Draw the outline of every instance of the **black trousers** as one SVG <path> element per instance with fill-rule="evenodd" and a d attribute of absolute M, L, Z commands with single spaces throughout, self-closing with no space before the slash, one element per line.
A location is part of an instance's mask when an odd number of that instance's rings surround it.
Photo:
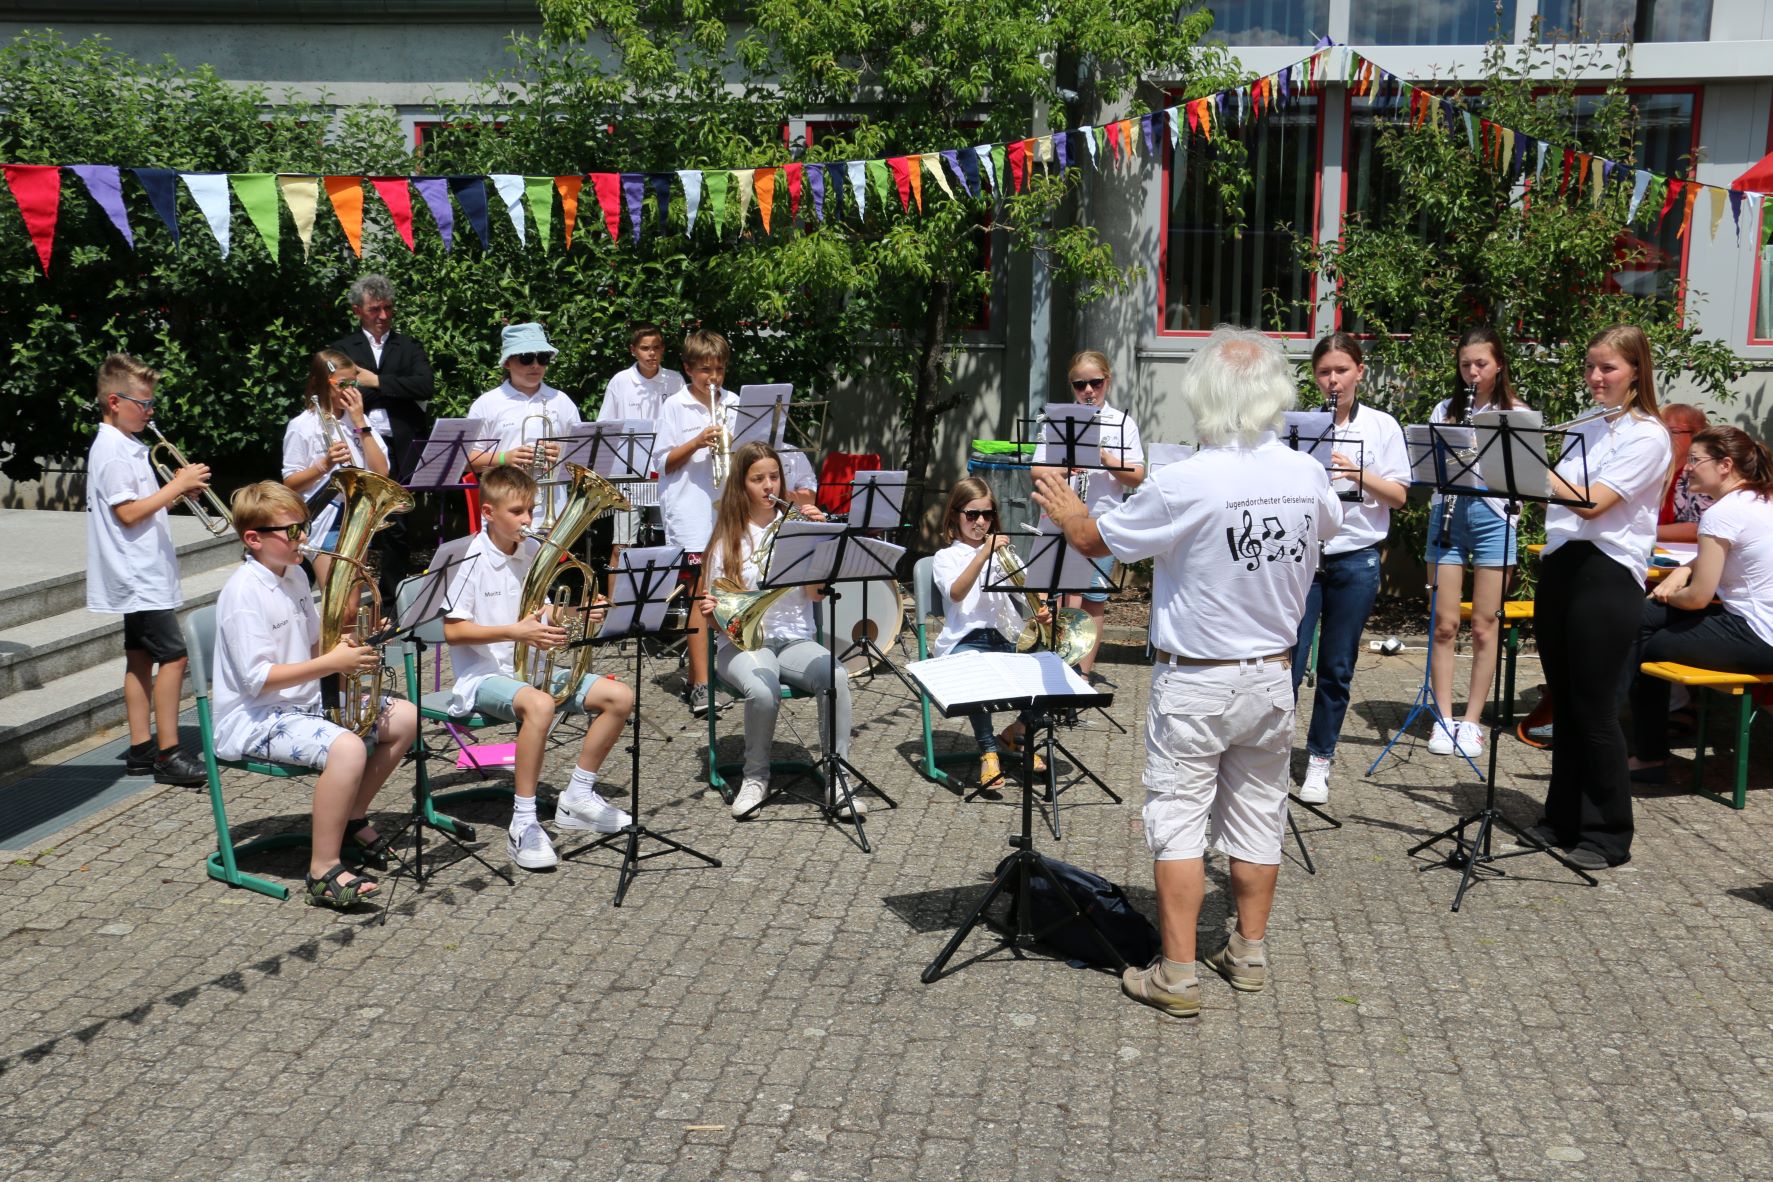
<path fill-rule="evenodd" d="M 1715 604 L 1699 611 L 1684 611 L 1647 599 L 1642 610 L 1637 662 L 1668 661 L 1726 672 L 1773 673 L 1773 648 L 1756 636 L 1746 621 Z M 1663 679 L 1638 675 L 1632 685 L 1633 752 L 1640 759 L 1653 762 L 1668 759 L 1667 722 L 1671 684 Z"/>
<path fill-rule="evenodd" d="M 1562 842 L 1593 847 L 1614 864 L 1627 860 L 1633 835 L 1632 806 L 1625 739 L 1619 717 L 1617 692 L 1634 652 L 1642 614 L 1643 589 L 1630 571 L 1589 542 L 1567 543 L 1544 559 L 1535 612 L 1535 634 L 1556 717 L 1551 776 L 1542 820 Z"/>

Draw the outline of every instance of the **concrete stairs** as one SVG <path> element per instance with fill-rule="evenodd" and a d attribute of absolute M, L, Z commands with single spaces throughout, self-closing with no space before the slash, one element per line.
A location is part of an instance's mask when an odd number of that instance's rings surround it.
<path fill-rule="evenodd" d="M 0 511 L 0 630 L 0 773 L 17 768 L 124 721 L 122 616 L 93 614 L 85 609 L 86 524 L 83 513 L 43 511 Z M 179 555 L 185 613 L 214 602 L 242 552 L 233 534 L 213 539 L 190 518 L 176 515 L 171 519 Z"/>

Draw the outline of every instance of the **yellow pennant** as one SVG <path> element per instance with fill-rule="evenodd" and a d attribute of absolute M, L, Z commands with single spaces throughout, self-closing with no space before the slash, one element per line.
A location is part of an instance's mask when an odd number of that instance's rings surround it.
<path fill-rule="evenodd" d="M 297 232 L 304 249 L 304 258 L 308 253 L 316 220 L 320 182 L 316 177 L 278 176 L 278 183 L 284 202 L 290 212 Z"/>

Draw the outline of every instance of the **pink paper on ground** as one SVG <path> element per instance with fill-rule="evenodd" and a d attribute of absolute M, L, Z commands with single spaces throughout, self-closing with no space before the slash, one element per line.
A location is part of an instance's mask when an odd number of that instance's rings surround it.
<path fill-rule="evenodd" d="M 483 768 L 514 765 L 516 752 L 515 743 L 474 745 L 464 748 L 457 761 L 457 769 L 468 770 L 478 765 Z"/>

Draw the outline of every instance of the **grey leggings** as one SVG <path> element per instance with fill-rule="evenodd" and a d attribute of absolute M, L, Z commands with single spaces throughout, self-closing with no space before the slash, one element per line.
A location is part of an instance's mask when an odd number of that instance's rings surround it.
<path fill-rule="evenodd" d="M 819 739 L 822 744 L 826 735 L 830 655 L 826 647 L 810 639 L 768 641 L 757 651 L 747 652 L 722 642 L 716 656 L 716 674 L 745 701 L 745 742 L 744 777 L 768 780 L 770 771 L 770 753 L 780 701 L 780 687 L 783 683 L 817 695 L 820 721 Z M 841 663 L 837 665 L 835 754 L 848 756 L 852 716 L 848 675 Z"/>

